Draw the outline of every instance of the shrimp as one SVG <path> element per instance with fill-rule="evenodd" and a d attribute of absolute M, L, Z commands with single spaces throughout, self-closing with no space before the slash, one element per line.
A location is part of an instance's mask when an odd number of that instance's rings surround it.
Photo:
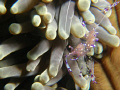
<path fill-rule="evenodd" d="M 71 71 L 69 64 L 68 66 L 67 58 L 70 56 L 74 57 L 73 58 L 69 60 L 79 60 L 77 59 L 81 56 L 86 56 L 87 52 L 89 52 L 91 48 L 95 46 L 96 36 L 97 34 L 94 28 L 93 30 L 89 31 L 89 32 L 86 36 L 86 41 L 87 42 L 78 44 L 76 48 L 74 49 L 70 46 L 68 47 L 72 49 L 72 52 L 71 52 L 67 55 L 65 57 L 66 66 L 68 70 L 68 71 L 72 72 L 72 69 Z"/>
<path fill-rule="evenodd" d="M 67 55 L 65 56 L 65 60 L 66 66 L 68 70 L 68 72 L 72 72 L 72 71 L 68 63 L 68 58 L 72 57 L 74 57 L 69 60 L 74 60 L 75 61 L 79 59 L 79 57 L 83 57 L 87 56 L 87 51 L 88 53 L 91 49 L 91 48 L 95 47 L 95 42 L 98 41 L 98 37 L 97 39 L 96 37 L 98 33 L 95 29 L 97 28 L 104 18 L 104 16 L 101 21 L 97 24 L 97 26 L 93 28 L 93 29 L 88 32 L 89 33 L 85 35 L 86 40 L 84 41 L 86 42 L 78 44 L 76 48 L 72 49 L 74 48 L 70 46 L 68 47 L 71 48 L 72 51 Z M 98 83 L 95 81 L 94 70 L 94 61 L 92 60 L 87 60 L 86 62 L 88 70 L 89 70 L 89 74 L 92 74 L 90 76 L 92 81 L 94 82 L 92 83 Z M 102 11 L 100 11 L 106 13 L 111 9 L 113 8 L 111 7 L 115 7 L 119 2 L 120 4 L 120 1 L 115 0 L 115 2 L 109 6 L 107 7 Z M 83 21 L 82 24 L 85 28 L 85 21 Z M 81 71 L 80 74 L 79 76 L 81 76 Z"/>

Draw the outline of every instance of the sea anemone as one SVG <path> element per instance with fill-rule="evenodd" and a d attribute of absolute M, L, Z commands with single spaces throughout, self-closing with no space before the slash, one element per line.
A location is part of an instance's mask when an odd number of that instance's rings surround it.
<path fill-rule="evenodd" d="M 0 75 L 1 81 L 4 81 L 4 85 L 0 88 L 3 89 L 3 86 L 5 90 L 23 89 L 30 90 L 28 89 L 37 90 L 54 90 L 58 89 L 63 90 L 75 90 L 73 89 L 80 90 L 78 89 L 88 90 L 91 82 L 91 89 L 98 89 L 100 84 L 102 89 L 109 89 L 110 90 L 115 89 L 119 90 L 119 85 L 115 85 L 116 77 L 118 73 L 116 70 L 119 70 L 119 65 L 115 67 L 116 62 L 113 61 L 118 59 L 115 58 L 115 53 L 118 52 L 116 49 L 111 49 L 114 48 L 119 47 L 119 36 L 118 38 L 119 32 L 112 25 L 108 18 L 112 14 L 112 10 L 120 1 L 116 1 L 111 5 L 105 0 L 73 0 L 75 1 L 67 0 L 64 1 L 60 0 L 16 0 L 10 0 L 12 1 L 4 0 L 0 0 L 0 24 L 1 34 L 0 32 L 1 37 L 0 42 L 1 40 L 0 51 Z M 105 87 L 101 85 L 102 81 L 101 78 L 104 78 L 107 84 Z M 103 71 L 106 71 L 111 79 L 108 79 L 106 73 Z M 110 58 L 113 63 L 112 65 L 108 58 Z M 115 69 L 115 75 L 112 75 L 112 73 Z M 103 75 L 99 76 L 100 72 Z M 108 82 L 111 80 L 112 84 Z M 107 52 L 107 56 L 105 53 L 103 52 Z M 92 84 L 96 82 L 98 84 Z M 112 67 L 112 69 L 109 68 Z"/>

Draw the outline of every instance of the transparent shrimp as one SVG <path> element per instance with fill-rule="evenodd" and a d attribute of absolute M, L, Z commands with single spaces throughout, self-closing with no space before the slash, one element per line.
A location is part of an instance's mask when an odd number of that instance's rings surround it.
<path fill-rule="evenodd" d="M 72 70 L 71 70 L 69 65 L 68 64 L 67 59 L 68 61 L 68 57 L 71 57 L 69 56 L 74 57 L 69 60 L 79 60 L 77 59 L 81 56 L 86 56 L 87 52 L 89 52 L 91 48 L 95 46 L 96 36 L 97 34 L 95 30 L 94 29 L 90 31 L 89 32 L 86 36 L 86 41 L 87 42 L 78 44 L 76 48 L 74 50 L 70 45 L 69 48 L 71 48 L 72 52 L 71 52 L 67 55 L 65 57 L 66 66 L 68 70 L 68 71 L 72 72 Z"/>
<path fill-rule="evenodd" d="M 68 58 L 70 60 L 75 60 L 75 61 L 79 59 L 80 56 L 84 57 L 88 54 L 86 53 L 89 52 L 91 48 L 95 47 L 95 42 L 98 41 L 98 37 L 97 39 L 96 37 L 98 33 L 95 29 L 97 28 L 104 18 L 104 16 L 101 21 L 97 24 L 97 27 L 95 27 L 91 30 L 88 32 L 89 33 L 85 35 L 86 41 L 83 43 L 78 44 L 76 48 L 72 49 L 74 48 L 71 46 L 68 47 L 71 48 L 72 51 L 67 55 L 65 56 L 65 60 L 66 66 L 69 72 L 73 72 L 72 71 L 68 63 Z M 94 73 L 94 61 L 90 60 L 87 60 L 86 63 L 88 67 L 90 73 L 88 73 L 92 75 L 90 75 L 91 77 L 91 81 L 92 79 L 93 83 L 96 83 Z M 106 13 L 111 9 L 113 8 L 111 7 L 115 7 L 119 2 L 120 4 L 120 1 L 115 0 L 115 2 L 109 6 L 107 7 L 102 11 L 100 11 Z M 85 22 L 82 22 L 82 24 L 85 28 Z M 73 57 L 70 59 L 69 58 L 69 57 Z M 81 76 L 81 71 L 80 74 Z"/>

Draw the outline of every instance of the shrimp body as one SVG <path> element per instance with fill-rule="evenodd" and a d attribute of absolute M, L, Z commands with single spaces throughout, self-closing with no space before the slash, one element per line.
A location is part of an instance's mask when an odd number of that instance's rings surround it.
<path fill-rule="evenodd" d="M 90 47 L 95 47 L 95 41 L 99 39 L 96 38 L 97 32 L 96 33 L 94 27 L 93 30 L 89 31 L 88 35 L 86 35 L 86 44 L 85 42 L 86 47 L 86 51 L 90 51 L 88 50 L 92 48 Z"/>
<path fill-rule="evenodd" d="M 94 29 L 90 31 L 89 32 L 86 36 L 86 41 L 87 42 L 78 44 L 76 48 L 74 49 L 73 50 L 71 53 L 70 52 L 68 56 L 71 55 L 78 57 L 81 56 L 85 56 L 87 53 L 87 51 L 88 53 L 90 49 L 95 46 L 96 36 L 97 35 Z M 71 46 L 70 45 L 70 47 L 71 47 Z"/>
<path fill-rule="evenodd" d="M 79 44 L 78 45 L 71 53 L 74 55 L 79 56 L 77 57 L 81 56 L 84 56 L 86 53 L 85 49 L 85 45 L 81 43 Z"/>
<path fill-rule="evenodd" d="M 72 49 L 72 50 L 67 56 L 66 54 L 65 60 L 66 66 L 68 70 L 68 72 L 72 72 L 72 70 L 69 65 L 67 60 L 69 59 L 70 60 L 79 60 L 79 57 L 84 57 L 88 54 L 86 53 L 89 52 L 91 48 L 95 46 L 96 37 L 97 33 L 96 33 L 95 29 L 92 30 L 88 32 L 90 33 L 86 34 L 85 39 L 86 37 L 86 41 L 83 43 L 78 44 L 76 48 L 73 49 L 71 46 L 68 47 Z M 95 83 L 95 80 L 94 73 L 92 72 L 90 72 L 92 81 Z M 93 71 L 94 67 L 93 67 L 89 69 L 91 70 L 92 71 Z M 81 76 L 81 72 L 80 75 L 78 76 Z M 90 65 L 91 67 L 91 64 Z"/>

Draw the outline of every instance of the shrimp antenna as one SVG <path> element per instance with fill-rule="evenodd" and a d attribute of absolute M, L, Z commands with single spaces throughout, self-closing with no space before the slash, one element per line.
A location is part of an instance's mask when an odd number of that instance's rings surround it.
<path fill-rule="evenodd" d="M 116 0 L 115 0 L 113 4 L 110 5 L 100 12 L 104 12 L 106 14 L 108 11 L 114 7 L 119 3 L 120 3 L 120 1 Z M 107 15 L 104 15 L 104 16 L 94 29 L 96 29 L 100 24 L 106 16 Z"/>

